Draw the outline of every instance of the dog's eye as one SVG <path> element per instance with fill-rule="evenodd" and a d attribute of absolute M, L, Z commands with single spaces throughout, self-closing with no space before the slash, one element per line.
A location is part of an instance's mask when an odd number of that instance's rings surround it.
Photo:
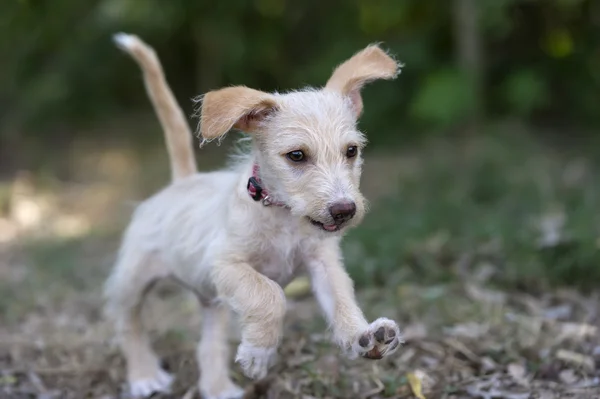
<path fill-rule="evenodd" d="M 348 158 L 352 158 L 356 156 L 358 152 L 358 150 L 357 146 L 349 146 L 347 149 L 346 155 Z"/>
<path fill-rule="evenodd" d="M 292 151 L 286 154 L 287 158 L 292 161 L 295 162 L 300 162 L 304 160 L 305 159 L 305 155 L 303 151 L 297 150 L 296 151 Z"/>

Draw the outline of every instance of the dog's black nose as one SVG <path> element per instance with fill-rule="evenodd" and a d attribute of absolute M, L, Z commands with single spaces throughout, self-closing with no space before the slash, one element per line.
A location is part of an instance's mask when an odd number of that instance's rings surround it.
<path fill-rule="evenodd" d="M 349 220 L 352 219 L 355 214 L 356 210 L 356 204 L 353 202 L 340 202 L 332 205 L 329 209 L 330 213 L 334 220 L 336 224 L 340 224 Z"/>

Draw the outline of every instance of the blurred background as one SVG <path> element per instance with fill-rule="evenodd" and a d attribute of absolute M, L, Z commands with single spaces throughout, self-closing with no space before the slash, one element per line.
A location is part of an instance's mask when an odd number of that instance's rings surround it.
<path fill-rule="evenodd" d="M 67 312 L 69 323 L 81 316 L 80 330 L 98 320 L 101 283 L 109 271 L 122 230 L 135 204 L 168 182 L 169 172 L 162 132 L 147 98 L 138 66 L 112 44 L 111 35 L 121 31 L 137 34 L 156 49 L 173 90 L 187 115 L 193 115 L 193 96 L 228 85 L 245 85 L 266 91 L 281 91 L 324 84 L 335 66 L 371 42 L 379 42 L 405 64 L 397 81 L 373 83 L 364 90 L 365 112 L 359 124 L 370 140 L 362 186 L 373 207 L 362 226 L 349 234 L 344 243 L 348 269 L 362 291 L 382 287 L 395 298 L 375 301 L 394 308 L 398 299 L 423 293 L 426 300 L 445 297 L 447 286 L 471 278 L 501 291 L 543 295 L 566 289 L 583 296 L 593 292 L 600 280 L 600 182 L 597 175 L 600 159 L 600 2 L 589 0 L 342 0 L 293 2 L 288 0 L 172 1 L 94 0 L 11 0 L 0 4 L 1 53 L 0 76 L 0 319 L 10 333 L 28 331 L 38 338 L 48 336 L 40 326 L 49 323 L 64 336 L 55 316 Z M 224 166 L 228 149 L 236 135 L 230 135 L 220 147 L 212 143 L 196 153 L 201 171 Z"/>

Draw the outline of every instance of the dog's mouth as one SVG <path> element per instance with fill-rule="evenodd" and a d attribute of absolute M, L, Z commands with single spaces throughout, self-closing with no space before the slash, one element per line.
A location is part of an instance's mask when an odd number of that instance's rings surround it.
<path fill-rule="evenodd" d="M 325 231 L 330 232 L 334 232 L 338 231 L 342 228 L 343 224 L 325 224 L 321 222 L 315 220 L 309 217 L 307 217 L 311 224 L 320 228 Z"/>

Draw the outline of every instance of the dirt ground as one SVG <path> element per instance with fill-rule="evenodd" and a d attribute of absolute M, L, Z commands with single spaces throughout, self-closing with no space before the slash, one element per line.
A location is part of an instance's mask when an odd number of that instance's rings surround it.
<path fill-rule="evenodd" d="M 232 365 L 232 377 L 247 390 L 246 398 L 484 398 L 524 399 L 529 398 L 600 398 L 600 298 L 598 293 L 582 294 L 568 289 L 532 294 L 498 291 L 489 285 L 489 265 L 481 264 L 475 273 L 459 281 L 435 285 L 400 284 L 382 289 L 360 290 L 359 301 L 370 320 L 384 315 L 399 321 L 407 343 L 391 358 L 379 361 L 344 359 L 330 341 L 326 326 L 304 280 L 298 280 L 288 289 L 289 310 L 277 364 L 264 381 L 252 382 L 244 378 L 236 365 Z M 108 161 L 97 159 L 93 170 L 100 176 L 93 187 L 62 186 L 57 189 L 71 200 L 36 194 L 23 182 L 12 205 L 14 213 L 0 222 L 0 399 L 39 399 L 122 398 L 125 392 L 123 359 L 113 345 L 111 331 L 102 318 L 101 287 L 117 247 L 119 227 L 101 234 L 88 228 L 109 214 L 120 216 L 124 194 L 115 187 L 129 187 L 140 171 L 127 165 L 127 157 L 113 152 Z M 191 399 L 199 397 L 195 387 L 198 375 L 193 353 L 202 320 L 195 299 L 175 286 L 163 285 L 152 294 L 145 310 L 145 317 L 165 366 L 177 377 L 172 394 L 159 397 Z M 119 163 L 119 182 L 101 178 L 106 175 Z M 231 348 L 234 353 L 239 332 L 232 323 Z M 367 190 L 377 191 L 377 180 Z"/>
<path fill-rule="evenodd" d="M 307 292 L 301 279 L 289 289 L 290 307 L 277 365 L 265 380 L 256 382 L 247 381 L 234 364 L 233 375 L 236 381 L 247 388 L 247 398 L 419 398 L 420 388 L 425 398 L 600 398 L 600 343 L 597 326 L 600 314 L 597 295 L 583 296 L 573 291 L 560 291 L 539 296 L 493 291 L 475 277 L 473 281 L 423 287 L 408 285 L 386 290 L 364 290 L 358 295 L 368 317 L 388 316 L 400 321 L 407 342 L 402 349 L 389 359 L 378 361 L 344 359 L 332 344 L 315 302 Z M 9 399 L 32 398 L 124 398 L 123 360 L 112 343 L 111 331 L 102 318 L 99 286 L 82 292 L 72 292 L 55 303 L 39 302 L 25 314 L 19 314 L 0 325 L 0 397 Z M 198 377 L 193 353 L 202 321 L 195 299 L 176 287 L 166 285 L 158 288 L 145 309 L 145 316 L 165 365 L 177 378 L 172 395 L 161 396 L 165 398 L 196 398 L 195 383 Z M 238 331 L 232 323 L 232 352 L 237 344 Z"/>

